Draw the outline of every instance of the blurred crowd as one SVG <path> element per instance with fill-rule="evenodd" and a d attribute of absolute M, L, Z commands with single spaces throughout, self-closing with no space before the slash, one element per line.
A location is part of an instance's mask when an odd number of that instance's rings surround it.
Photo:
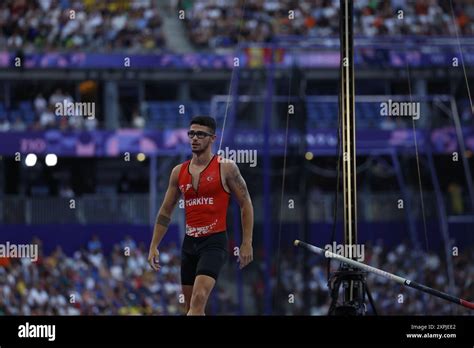
<path fill-rule="evenodd" d="M 183 0 L 182 5 L 189 13 L 187 24 L 191 41 L 199 47 L 208 47 L 229 46 L 241 42 L 269 42 L 279 36 L 307 36 L 318 37 L 337 36 L 339 32 L 339 0 L 203 0 L 189 1 Z M 456 35 L 450 3 L 448 0 L 356 0 L 354 4 L 354 20 L 355 34 L 369 37 L 387 35 Z M 472 35 L 474 31 L 474 3 L 467 1 L 453 1 L 455 21 L 459 35 Z"/>
<path fill-rule="evenodd" d="M 5 0 L 0 5 L 0 46 L 13 50 L 21 50 L 26 53 L 55 50 L 112 51 L 140 52 L 166 48 L 166 43 L 176 38 L 166 36 L 163 29 L 163 16 L 174 15 L 178 19 L 179 10 L 184 10 L 188 37 L 198 47 L 232 46 L 238 42 L 268 42 L 279 36 L 305 36 L 318 37 L 337 36 L 339 31 L 339 0 L 141 0 L 109 1 L 79 0 Z M 354 2 L 355 7 L 354 20 L 356 34 L 370 37 L 386 35 L 455 35 L 457 30 L 460 35 L 472 35 L 474 31 L 474 3 L 466 0 L 453 1 L 454 21 L 449 0 L 359 0 Z M 172 8 L 169 14 L 162 11 Z"/>
<path fill-rule="evenodd" d="M 180 313 L 179 259 L 177 255 L 177 248 L 172 246 L 161 250 L 162 268 L 158 277 L 147 268 L 147 256 L 144 245 L 137 245 L 132 239 L 126 239 L 119 245 L 115 245 L 109 256 L 104 254 L 100 241 L 94 237 L 85 248 L 77 251 L 71 256 L 66 256 L 59 248 L 50 255 L 41 257 L 36 264 L 26 259 L 14 260 L 4 263 L 0 270 L 0 313 L 10 315 L 24 314 L 29 315 L 117 315 L 160 314 L 174 315 Z"/>
<path fill-rule="evenodd" d="M 160 249 L 161 270 L 157 273 L 151 272 L 147 262 L 147 246 L 127 237 L 109 253 L 105 253 L 100 240 L 95 236 L 87 245 L 70 256 L 65 255 L 59 247 L 49 255 L 42 255 L 37 262 L 33 263 L 26 259 L 0 259 L 0 315 L 184 315 L 184 307 L 180 283 L 180 249 L 173 243 Z M 472 249 L 462 251 L 454 259 L 456 290 L 450 291 L 444 260 L 434 253 L 416 254 L 405 244 L 400 244 L 393 250 L 387 250 L 380 245 L 366 246 L 366 263 L 464 298 L 473 300 L 474 294 L 474 266 L 467 255 L 472 255 Z M 307 314 L 316 315 L 326 315 L 329 307 L 326 272 L 326 261 L 314 256 L 309 262 L 309 277 L 305 280 L 298 256 L 289 252 L 283 252 L 279 273 L 281 277 L 277 289 L 278 301 L 274 302 L 274 313 L 289 315 Z M 379 314 L 388 315 L 416 314 L 432 315 L 469 314 L 468 311 L 446 302 L 403 287 L 385 279 L 369 275 L 368 283 L 376 304 Z M 224 315 L 237 314 L 236 285 L 229 260 L 210 301 L 210 313 Z M 245 306 L 242 313 L 263 314 L 264 292 L 263 277 L 258 274 L 264 265 L 257 259 L 252 267 L 248 268 L 246 279 L 254 279 L 244 283 Z M 276 279 L 273 270 L 272 281 L 275 291 Z M 302 301 L 305 290 L 310 301 Z"/>
<path fill-rule="evenodd" d="M 26 101 L 20 102 L 20 106 L 17 110 L 9 111 L 0 108 L 0 132 L 19 131 L 35 131 L 51 129 L 58 129 L 62 131 L 79 130 L 93 131 L 98 127 L 98 121 L 96 117 L 87 117 L 87 115 L 73 114 L 65 116 L 57 112 L 58 105 L 68 105 L 75 102 L 70 93 L 65 92 L 60 88 L 58 88 L 48 96 L 43 95 L 43 93 L 38 93 L 33 101 Z"/>
<path fill-rule="evenodd" d="M 10 50 L 21 50 L 25 53 L 31 53 L 42 51 L 74 49 L 84 51 L 112 51 L 117 50 L 131 52 L 151 50 L 165 46 L 165 38 L 161 28 L 162 20 L 154 0 L 125 1 L 63 0 L 7 0 L 0 3 L 0 47 L 6 47 Z"/>

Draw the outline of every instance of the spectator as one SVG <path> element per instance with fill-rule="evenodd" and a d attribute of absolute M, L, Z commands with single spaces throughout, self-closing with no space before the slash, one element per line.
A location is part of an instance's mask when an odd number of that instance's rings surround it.
<path fill-rule="evenodd" d="M 143 116 L 142 117 L 136 108 L 133 112 L 132 117 L 132 124 L 133 128 L 142 129 L 145 127 L 145 120 Z"/>
<path fill-rule="evenodd" d="M 84 119 L 84 129 L 88 131 L 92 131 L 98 128 L 98 122 L 96 118 L 90 118 L 88 117 Z"/>
<path fill-rule="evenodd" d="M 40 116 L 40 126 L 43 128 L 50 128 L 54 127 L 56 119 L 54 118 L 56 117 L 52 110 L 54 110 L 52 106 L 50 106 L 42 112 Z"/>
<path fill-rule="evenodd" d="M 10 131 L 11 127 L 9 122 L 6 118 L 2 120 L 0 120 L 0 132 L 6 132 Z"/>
<path fill-rule="evenodd" d="M 47 103 L 45 99 L 42 94 L 43 93 L 39 93 L 36 97 L 34 101 L 34 104 L 35 110 L 37 114 L 41 114 L 46 108 L 47 107 Z"/>
<path fill-rule="evenodd" d="M 15 120 L 16 121 L 12 124 L 11 128 L 13 131 L 17 131 L 19 132 L 24 131 L 26 130 L 26 126 L 25 124 L 20 117 L 16 117 Z"/>
<path fill-rule="evenodd" d="M 63 104 L 65 99 L 65 95 L 63 93 L 62 89 L 59 88 L 54 91 L 54 93 L 50 96 L 49 101 L 49 106 L 51 107 L 55 107 L 57 103 Z"/>
<path fill-rule="evenodd" d="M 91 242 L 90 240 L 88 244 L 88 249 L 91 253 L 100 252 L 102 247 L 102 245 L 97 235 L 93 235 Z"/>

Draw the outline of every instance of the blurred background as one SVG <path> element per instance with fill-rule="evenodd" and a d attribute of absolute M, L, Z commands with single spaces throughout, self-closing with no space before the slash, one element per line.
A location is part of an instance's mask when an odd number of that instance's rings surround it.
<path fill-rule="evenodd" d="M 162 268 L 158 274 L 150 271 L 146 261 L 153 224 L 173 167 L 191 157 L 186 132 L 191 117 L 211 114 L 217 121 L 223 149 L 250 150 L 258 154 L 256 166 L 238 162 L 251 194 L 255 211 L 254 262 L 241 272 L 232 248 L 241 244 L 240 211 L 233 201 L 228 212 L 229 258 L 209 302 L 209 315 L 326 315 L 329 306 L 326 260 L 291 246 L 295 237 L 320 246 L 342 240 L 342 193 L 337 198 L 339 58 L 339 0 L 103 0 L 3 0 L 0 7 L 0 242 L 40 244 L 41 258 L 33 263 L 26 259 L 0 259 L 0 315 L 182 315 L 184 306 L 180 300 L 180 247 L 184 232 L 184 211 L 179 205 L 160 249 Z M 473 179 L 474 123 L 471 96 L 474 58 L 474 3 L 458 0 L 356 0 L 354 9 L 359 243 L 365 243 L 365 263 L 473 301 L 474 297 L 474 200 Z M 473 314 L 457 306 L 369 275 L 367 281 L 380 315 Z M 390 101 L 420 102 L 420 118 L 381 116 L 381 105 Z M 56 104 L 78 102 L 94 105 L 94 117 L 58 115 Z"/>

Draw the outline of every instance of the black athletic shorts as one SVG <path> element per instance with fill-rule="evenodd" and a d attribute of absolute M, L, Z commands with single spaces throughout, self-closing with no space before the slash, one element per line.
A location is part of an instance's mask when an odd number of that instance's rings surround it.
<path fill-rule="evenodd" d="M 228 255 L 227 246 L 227 234 L 226 231 L 213 234 L 209 236 L 201 237 L 193 237 L 186 235 L 184 239 L 182 247 L 181 270 L 181 281 L 182 285 L 194 285 L 194 280 L 197 275 L 207 275 L 217 280 L 219 272 L 227 260 Z"/>

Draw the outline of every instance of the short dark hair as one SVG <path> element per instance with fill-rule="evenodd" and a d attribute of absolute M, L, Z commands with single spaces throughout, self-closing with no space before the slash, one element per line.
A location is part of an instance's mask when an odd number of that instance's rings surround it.
<path fill-rule="evenodd" d="M 215 134 L 216 128 L 216 122 L 214 119 L 214 118 L 207 116 L 196 116 L 191 119 L 190 126 L 194 124 L 205 126 L 211 129 L 213 134 Z"/>

